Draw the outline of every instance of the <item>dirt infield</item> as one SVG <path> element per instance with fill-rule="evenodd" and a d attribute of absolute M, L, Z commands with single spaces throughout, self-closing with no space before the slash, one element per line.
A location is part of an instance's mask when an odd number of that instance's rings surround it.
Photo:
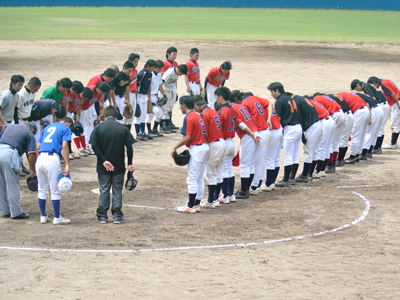
<path fill-rule="evenodd" d="M 309 183 L 268 193 L 193 215 L 178 214 L 174 208 L 185 203 L 187 197 L 186 182 L 186 167 L 176 167 L 168 154 L 180 137 L 178 133 L 134 145 L 134 163 L 139 186 L 132 192 L 124 191 L 125 224 L 98 224 L 94 214 L 98 196 L 92 191 L 98 187 L 95 170 L 96 158 L 92 156 L 71 161 L 72 190 L 62 198 L 61 213 L 72 220 L 69 226 L 40 225 L 40 214 L 35 193 L 30 192 L 21 177 L 21 206 L 32 218 L 20 221 L 0 218 L 0 241 L 2 299 L 151 299 L 399 299 L 399 217 L 400 205 L 398 199 L 400 150 L 388 150 L 368 161 L 337 169 L 337 173 Z M 114 63 L 120 67 L 132 51 L 141 54 L 140 68 L 147 59 L 164 59 L 166 49 L 174 44 L 178 49 L 178 63 L 185 63 L 192 47 L 199 48 L 202 81 L 209 69 L 231 59 L 233 67 L 231 78 L 226 85 L 232 89 L 240 89 L 271 99 L 266 87 L 270 82 L 281 81 L 287 90 L 300 95 L 319 92 L 333 93 L 349 90 L 351 79 L 366 80 L 371 75 L 391 79 L 400 85 L 400 45 L 273 42 L 143 41 L 128 41 L 3 41 L 0 51 L 0 88 L 7 89 L 12 74 L 21 74 L 27 79 L 37 75 L 42 81 L 42 87 L 37 96 L 63 76 L 85 83 Z M 174 123 L 180 127 L 183 118 L 176 105 L 174 112 Z M 184 81 L 179 79 L 178 94 L 184 95 Z M 236 187 L 239 187 L 239 170 L 235 167 Z M 386 142 L 390 137 L 390 127 L 386 125 Z M 51 205 L 48 200 L 48 214 L 53 217 Z"/>

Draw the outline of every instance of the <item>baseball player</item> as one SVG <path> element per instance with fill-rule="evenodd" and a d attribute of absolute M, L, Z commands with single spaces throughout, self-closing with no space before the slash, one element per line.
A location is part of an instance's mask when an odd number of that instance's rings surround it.
<path fill-rule="evenodd" d="M 172 133 L 176 132 L 173 127 L 171 123 L 172 123 L 172 111 L 175 101 L 174 94 L 174 90 L 179 76 L 187 74 L 188 69 L 186 65 L 183 64 L 169 69 L 164 73 L 162 78 L 163 82 L 162 86 L 167 97 L 169 101 L 162 107 L 163 113 L 162 128 L 161 133 L 168 133 L 168 131 Z M 164 63 L 165 65 L 165 60 Z"/>
<path fill-rule="evenodd" d="M 303 139 L 304 163 L 303 172 L 296 179 L 295 177 L 295 182 L 303 182 L 307 183 L 308 181 L 307 175 L 312 165 L 312 162 L 318 160 L 318 150 L 321 142 L 322 134 L 322 125 L 319 118 L 318 114 L 315 108 L 313 103 L 309 100 L 303 97 L 296 95 L 291 96 L 296 103 L 298 109 L 300 113 L 301 119 L 301 124 L 304 137 Z M 294 178 L 291 175 L 288 180 L 291 181 L 291 177 Z"/>
<path fill-rule="evenodd" d="M 318 160 L 314 161 L 309 172 L 313 179 L 320 179 L 320 177 L 325 177 L 325 169 L 329 160 L 330 156 L 330 149 L 332 142 L 334 132 L 335 128 L 335 123 L 328 110 L 325 105 L 311 99 L 310 101 L 314 106 L 321 121 L 322 128 L 322 132 L 321 141 L 318 150 Z"/>
<path fill-rule="evenodd" d="M 111 68 L 107 68 L 103 73 L 95 76 L 90 79 L 87 85 L 88 87 L 91 86 L 95 86 L 97 83 L 102 82 L 110 83 L 116 76 L 116 74 L 115 70 Z"/>
<path fill-rule="evenodd" d="M 161 72 L 161 75 L 164 76 L 165 72 L 169 69 L 178 67 L 178 63 L 176 62 L 177 54 L 177 49 L 174 47 L 169 47 L 166 52 L 166 60 L 163 61 L 164 65 L 164 66 Z M 172 97 L 173 100 L 170 113 L 169 115 L 169 119 L 171 120 L 169 125 L 170 129 L 174 130 L 178 130 L 179 128 L 172 123 L 172 117 L 173 107 L 178 98 L 177 91 L 177 83 L 176 81 Z"/>
<path fill-rule="evenodd" d="M 17 105 L 16 105 L 18 120 L 14 123 L 23 123 L 22 119 L 28 118 L 30 116 L 32 108 L 35 98 L 35 93 L 39 90 L 41 86 L 41 82 L 39 78 L 35 77 L 32 77 L 29 81 L 27 85 L 18 92 L 18 96 L 19 96 Z"/>
<path fill-rule="evenodd" d="M 128 119 L 124 117 L 123 122 L 123 124 L 129 129 L 129 133 L 131 131 L 131 127 L 135 116 L 137 101 L 137 78 L 138 72 L 137 67 L 139 62 L 140 56 L 140 55 L 135 53 L 131 53 L 128 58 L 128 60 L 132 62 L 134 66 L 134 69 L 129 76 L 130 78 L 129 88 L 130 92 L 130 105 L 132 106 L 132 110 L 133 112 L 132 117 Z"/>
<path fill-rule="evenodd" d="M 25 81 L 23 76 L 19 75 L 14 75 L 11 77 L 10 88 L 4 91 L 0 95 L 0 122 L 2 127 L 0 129 L 3 131 L 7 124 L 11 124 L 13 120 L 14 113 L 15 107 L 18 102 L 19 95 L 17 94 L 22 88 Z"/>
<path fill-rule="evenodd" d="M 361 97 L 354 93 L 342 92 L 337 94 L 347 103 L 352 112 L 354 116 L 354 122 L 353 127 L 351 133 L 351 138 L 352 144 L 349 158 L 345 159 L 345 163 L 349 164 L 353 164 L 358 161 L 361 153 L 364 142 L 367 126 L 370 119 L 370 112 L 366 103 Z"/>
<path fill-rule="evenodd" d="M 208 106 L 212 108 L 214 108 L 215 100 L 215 90 L 219 87 L 224 86 L 226 80 L 228 80 L 230 75 L 230 71 L 232 67 L 231 62 L 227 61 L 225 61 L 220 67 L 216 67 L 210 70 L 208 74 L 205 79 L 204 87 L 204 91 L 207 95 Z"/>
<path fill-rule="evenodd" d="M 188 173 L 187 180 L 189 199 L 186 206 L 178 210 L 179 212 L 186 213 L 195 213 L 200 210 L 200 200 L 195 199 L 202 199 L 204 192 L 204 173 L 209 154 L 209 147 L 207 143 L 206 134 L 207 134 L 204 122 L 201 116 L 197 113 L 193 111 L 194 107 L 194 99 L 190 96 L 184 96 L 179 99 L 180 109 L 182 113 L 186 115 L 183 122 L 181 133 L 183 137 L 173 148 L 171 152 L 171 157 L 181 146 L 186 145 L 190 150 L 190 155 L 191 155 L 188 166 Z"/>
<path fill-rule="evenodd" d="M 188 67 L 188 71 L 185 77 L 186 89 L 188 95 L 200 95 L 201 91 L 203 91 L 203 88 L 201 84 L 200 77 L 200 69 L 198 61 L 199 57 L 199 50 L 196 48 L 192 48 L 190 51 L 190 59 L 187 63 L 186 61 L 186 66 Z"/>
<path fill-rule="evenodd" d="M 218 113 L 214 110 L 209 108 L 206 101 L 201 96 L 197 95 L 193 96 L 194 102 L 194 110 L 199 113 L 203 120 L 205 125 L 207 142 L 209 147 L 209 157 L 206 165 L 205 174 L 205 178 L 208 184 L 208 197 L 205 201 L 201 202 L 201 207 L 210 208 L 214 208 L 220 206 L 218 199 L 219 194 L 216 193 L 217 188 L 217 184 L 222 184 L 223 178 L 222 180 L 224 162 L 223 160 L 225 155 L 226 147 L 222 132 L 222 128 Z M 197 200 L 201 200 L 198 194 Z"/>
<path fill-rule="evenodd" d="M 149 139 L 153 139 L 153 137 L 145 134 L 145 128 L 148 102 L 152 103 L 151 102 L 151 87 L 152 73 L 156 66 L 156 62 L 153 60 L 148 60 L 145 65 L 143 69 L 138 73 L 137 82 L 138 91 L 137 102 L 140 107 L 141 113 L 140 117 L 135 119 L 135 128 L 137 135 L 137 139 L 140 141 L 146 141 Z"/>
<path fill-rule="evenodd" d="M 115 97 L 115 83 L 114 83 L 117 76 L 119 75 L 120 71 L 118 67 L 119 66 L 113 65 L 109 67 L 115 71 L 115 78 L 113 79 L 108 83 L 110 88 L 110 91 L 104 95 L 104 107 L 106 107 L 109 105 L 111 105 L 117 107 L 117 105 Z M 102 110 L 101 111 L 101 115 L 103 115 Z"/>
<path fill-rule="evenodd" d="M 368 79 L 368 83 L 374 84 L 376 88 L 380 87 L 390 107 L 391 113 L 391 123 L 392 135 L 390 144 L 387 144 L 381 147 L 384 149 L 393 149 L 397 148 L 397 140 L 400 133 L 400 105 L 399 101 L 400 95 L 400 91 L 397 87 L 391 80 L 385 79 L 380 79 L 374 76 L 373 76 Z"/>
<path fill-rule="evenodd" d="M 62 78 L 61 80 L 57 81 L 56 85 L 48 88 L 45 90 L 43 92 L 41 99 L 54 99 L 58 104 L 63 97 L 65 92 L 69 90 L 72 86 L 72 81 L 68 78 Z"/>
<path fill-rule="evenodd" d="M 351 89 L 359 92 L 363 92 L 371 97 L 377 101 L 379 106 L 382 108 L 383 116 L 382 120 L 379 126 L 377 134 L 377 139 L 373 146 L 374 146 L 372 151 L 368 150 L 367 155 L 368 157 L 372 158 L 372 153 L 379 154 L 383 153 L 381 149 L 384 137 L 384 128 L 387 121 L 389 117 L 390 108 L 382 92 L 375 87 L 372 83 L 365 83 L 355 78 L 351 83 Z"/>
<path fill-rule="evenodd" d="M 162 77 L 161 73 L 160 73 L 162 69 L 164 64 L 161 60 L 157 60 L 155 69 L 152 73 L 151 88 L 151 101 L 153 105 L 153 113 L 148 113 L 146 117 L 146 123 L 148 130 L 148 134 L 154 137 L 161 137 L 164 135 L 158 131 L 158 126 L 159 126 L 163 116 L 163 112 L 161 107 L 157 106 L 158 96 L 159 93 L 165 97 L 165 92 L 162 85 Z M 153 130 L 151 130 L 151 123 L 154 116 L 155 118 Z"/>
<path fill-rule="evenodd" d="M 94 153 L 89 142 L 91 133 L 94 127 L 94 121 L 100 122 L 100 103 L 102 102 L 104 94 L 109 91 L 109 85 L 105 82 L 99 82 L 94 86 L 89 86 L 93 93 L 93 97 L 87 101 L 83 101 L 80 107 L 81 111 L 81 122 L 84 130 L 84 134 L 85 140 L 84 150 L 88 150 L 90 154 L 94 155 Z M 83 138 L 80 140 L 82 144 Z"/>
<path fill-rule="evenodd" d="M 333 119 L 335 123 L 335 129 L 333 133 L 332 140 L 330 148 L 330 157 L 328 161 L 327 166 L 326 173 L 335 173 L 335 164 L 338 156 L 339 150 L 339 144 L 345 125 L 345 121 L 346 119 L 343 111 L 341 106 L 334 99 L 328 95 L 321 94 L 319 93 L 315 93 L 313 99 L 313 100 L 323 105 L 328 111 Z"/>
<path fill-rule="evenodd" d="M 289 187 L 289 177 L 291 174 L 295 177 L 299 164 L 299 149 L 302 136 L 302 132 L 300 114 L 298 111 L 296 103 L 290 96 L 286 95 L 283 85 L 277 81 L 268 85 L 268 89 L 272 94 L 270 95 L 276 99 L 275 105 L 275 109 L 282 125 L 284 129 L 283 141 L 284 161 L 285 170 L 284 171 L 284 177 L 282 181 L 276 183 L 275 186 L 280 187 Z"/>
<path fill-rule="evenodd" d="M 235 199 L 245 199 L 249 198 L 249 192 L 253 175 L 254 179 L 256 155 L 256 149 L 260 142 L 260 137 L 257 133 L 257 126 L 248 110 L 242 105 L 242 101 L 244 94 L 237 90 L 231 92 L 230 102 L 234 103 L 231 107 L 236 111 L 238 123 L 236 132 L 240 140 L 240 144 L 239 155 L 240 159 L 241 185 L 240 191 L 235 194 Z"/>
<path fill-rule="evenodd" d="M 36 149 L 39 155 L 36 164 L 36 171 L 38 178 L 38 201 L 41 214 L 40 221 L 42 225 L 48 222 L 48 216 L 46 212 L 46 199 L 50 191 L 54 212 L 53 225 L 62 225 L 69 224 L 70 220 L 61 216 L 60 211 L 60 207 L 61 193 L 58 188 L 58 176 L 61 172 L 60 157 L 62 152 L 65 159 L 65 163 L 64 176 L 68 176 L 70 168 L 69 161 L 69 156 L 68 143 L 71 139 L 71 127 L 73 123 L 71 118 L 65 117 L 59 122 L 54 123 L 46 127 L 40 137 Z"/>
<path fill-rule="evenodd" d="M 272 103 L 265 99 L 255 96 L 251 93 L 245 93 L 243 101 L 242 99 L 242 104 L 250 115 L 255 123 L 257 127 L 257 134 L 260 138 L 261 142 L 256 148 L 255 157 L 255 167 L 254 174 L 250 174 L 251 187 L 249 191 L 249 195 L 258 195 L 258 189 L 261 185 L 261 182 L 264 178 L 266 167 L 266 155 L 268 150 L 270 139 L 271 134 L 268 127 L 272 126 L 270 121 L 272 113 Z M 267 115 L 268 111 L 271 115 L 269 116 Z M 265 107 L 269 108 L 266 112 Z"/>
<path fill-rule="evenodd" d="M 119 108 L 119 112 L 122 114 L 126 105 L 130 105 L 130 89 L 129 91 L 130 75 L 134 68 L 134 64 L 128 60 L 123 64 L 123 69 L 116 77 L 113 81 L 114 83 L 114 89 L 116 106 Z M 122 124 L 124 120 L 118 120 L 116 121 Z"/>

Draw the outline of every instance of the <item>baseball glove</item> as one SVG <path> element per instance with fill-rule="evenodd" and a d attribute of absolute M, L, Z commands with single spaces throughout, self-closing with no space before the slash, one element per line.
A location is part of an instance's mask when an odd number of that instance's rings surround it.
<path fill-rule="evenodd" d="M 205 99 L 205 94 L 203 90 L 200 92 L 200 96 L 204 99 Z"/>
<path fill-rule="evenodd" d="M 180 166 L 184 166 L 188 164 L 190 158 L 190 154 L 189 150 L 185 149 L 187 150 L 185 150 L 179 154 L 175 151 L 173 155 L 173 158 L 176 164 L 176 165 Z"/>
<path fill-rule="evenodd" d="M 132 118 L 133 114 L 133 109 L 131 105 L 127 105 L 124 107 L 123 116 L 127 119 L 128 119 Z"/>
<path fill-rule="evenodd" d="M 34 191 L 38 191 L 38 180 L 36 175 L 34 178 L 32 178 L 28 177 L 27 180 L 27 187 L 28 185 L 29 190 Z"/>
<path fill-rule="evenodd" d="M 302 141 L 305 146 L 307 143 L 307 139 L 303 131 L 302 136 Z"/>
<path fill-rule="evenodd" d="M 153 106 L 151 101 L 147 101 L 147 113 L 153 113 Z"/>
<path fill-rule="evenodd" d="M 159 98 L 156 104 L 160 107 L 166 104 L 168 100 L 168 99 L 164 94 L 164 96 Z"/>

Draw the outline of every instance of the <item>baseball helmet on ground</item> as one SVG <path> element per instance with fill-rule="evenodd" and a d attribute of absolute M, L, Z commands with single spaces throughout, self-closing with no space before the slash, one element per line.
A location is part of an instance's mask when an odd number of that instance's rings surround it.
<path fill-rule="evenodd" d="M 75 123 L 73 125 L 73 133 L 77 136 L 81 136 L 83 133 L 83 127 L 81 123 L 79 122 Z"/>
<path fill-rule="evenodd" d="M 137 180 L 133 177 L 133 173 L 130 171 L 128 171 L 127 174 L 127 179 L 125 185 L 125 189 L 131 191 L 135 189 L 137 185 Z"/>
<path fill-rule="evenodd" d="M 185 150 L 179 154 L 176 152 L 174 152 L 173 156 L 174 162 L 175 160 L 176 165 L 180 166 L 184 166 L 188 164 L 190 158 L 190 154 L 189 150 L 185 149 L 187 150 Z"/>
<path fill-rule="evenodd" d="M 27 180 L 27 187 L 28 185 L 29 190 L 34 191 L 38 191 L 38 180 L 36 175 L 34 178 L 32 178 L 28 177 Z"/>
<path fill-rule="evenodd" d="M 69 191 L 72 187 L 72 181 L 70 175 L 64 176 L 64 173 L 60 173 L 58 177 L 58 186 L 59 190 L 63 193 Z"/>

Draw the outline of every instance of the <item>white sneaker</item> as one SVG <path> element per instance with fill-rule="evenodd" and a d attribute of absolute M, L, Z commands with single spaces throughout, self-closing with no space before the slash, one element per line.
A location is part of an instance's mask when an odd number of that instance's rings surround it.
<path fill-rule="evenodd" d="M 83 149 L 79 151 L 79 154 L 82 156 L 87 157 L 89 154 L 85 151 L 87 150 L 83 150 Z"/>
<path fill-rule="evenodd" d="M 72 153 L 72 155 L 73 155 L 75 159 L 80 159 L 81 157 L 82 156 L 78 153 Z"/>
<path fill-rule="evenodd" d="M 235 195 L 231 195 L 233 196 L 227 196 L 229 197 L 229 201 L 234 203 L 235 201 L 236 203 L 236 199 Z"/>
<path fill-rule="evenodd" d="M 249 195 L 253 196 L 257 196 L 258 194 L 258 189 L 253 190 L 253 189 L 250 188 Z"/>
<path fill-rule="evenodd" d="M 48 221 L 48 216 L 41 216 L 40 219 L 40 223 L 42 224 L 46 224 Z"/>
<path fill-rule="evenodd" d="M 269 185 L 271 186 L 266 186 L 264 183 L 261 188 L 262 191 L 267 191 L 269 192 L 275 189 L 275 185 L 273 184 Z"/>
<path fill-rule="evenodd" d="M 218 200 L 214 200 L 213 203 L 214 206 L 216 207 L 220 207 L 220 201 Z"/>
<path fill-rule="evenodd" d="M 201 208 L 206 208 L 206 209 L 210 208 L 215 209 L 216 207 L 214 203 L 215 202 L 209 203 L 207 199 L 204 200 L 206 201 L 204 201 L 200 204 Z"/>
<path fill-rule="evenodd" d="M 66 219 L 60 215 L 60 218 L 54 218 L 53 220 L 53 224 L 56 225 L 65 225 L 70 223 L 70 220 L 68 219 Z"/>
<path fill-rule="evenodd" d="M 219 201 L 221 204 L 228 204 L 230 203 L 229 196 L 228 196 L 225 198 L 222 197 L 224 196 L 220 196 Z"/>
<path fill-rule="evenodd" d="M 196 213 L 196 211 L 194 207 L 192 208 L 187 207 L 189 206 L 183 206 L 185 207 L 181 207 L 177 209 L 178 212 L 185 213 Z"/>
<path fill-rule="evenodd" d="M 320 177 L 325 177 L 326 176 L 326 172 L 325 171 L 321 171 Z"/>
<path fill-rule="evenodd" d="M 316 170 L 314 170 L 314 172 L 312 176 L 313 176 L 313 179 L 320 179 L 320 172 L 316 172 Z"/>
<path fill-rule="evenodd" d="M 398 148 L 398 145 L 397 144 L 393 145 L 389 144 L 386 144 L 382 146 L 382 149 L 394 149 Z"/>
<path fill-rule="evenodd" d="M 196 212 L 201 212 L 201 206 L 199 203 L 199 205 L 192 207 L 194 208 Z"/>
<path fill-rule="evenodd" d="M 72 153 L 70 154 L 69 155 L 69 160 L 74 160 L 75 157 L 74 157 Z"/>

